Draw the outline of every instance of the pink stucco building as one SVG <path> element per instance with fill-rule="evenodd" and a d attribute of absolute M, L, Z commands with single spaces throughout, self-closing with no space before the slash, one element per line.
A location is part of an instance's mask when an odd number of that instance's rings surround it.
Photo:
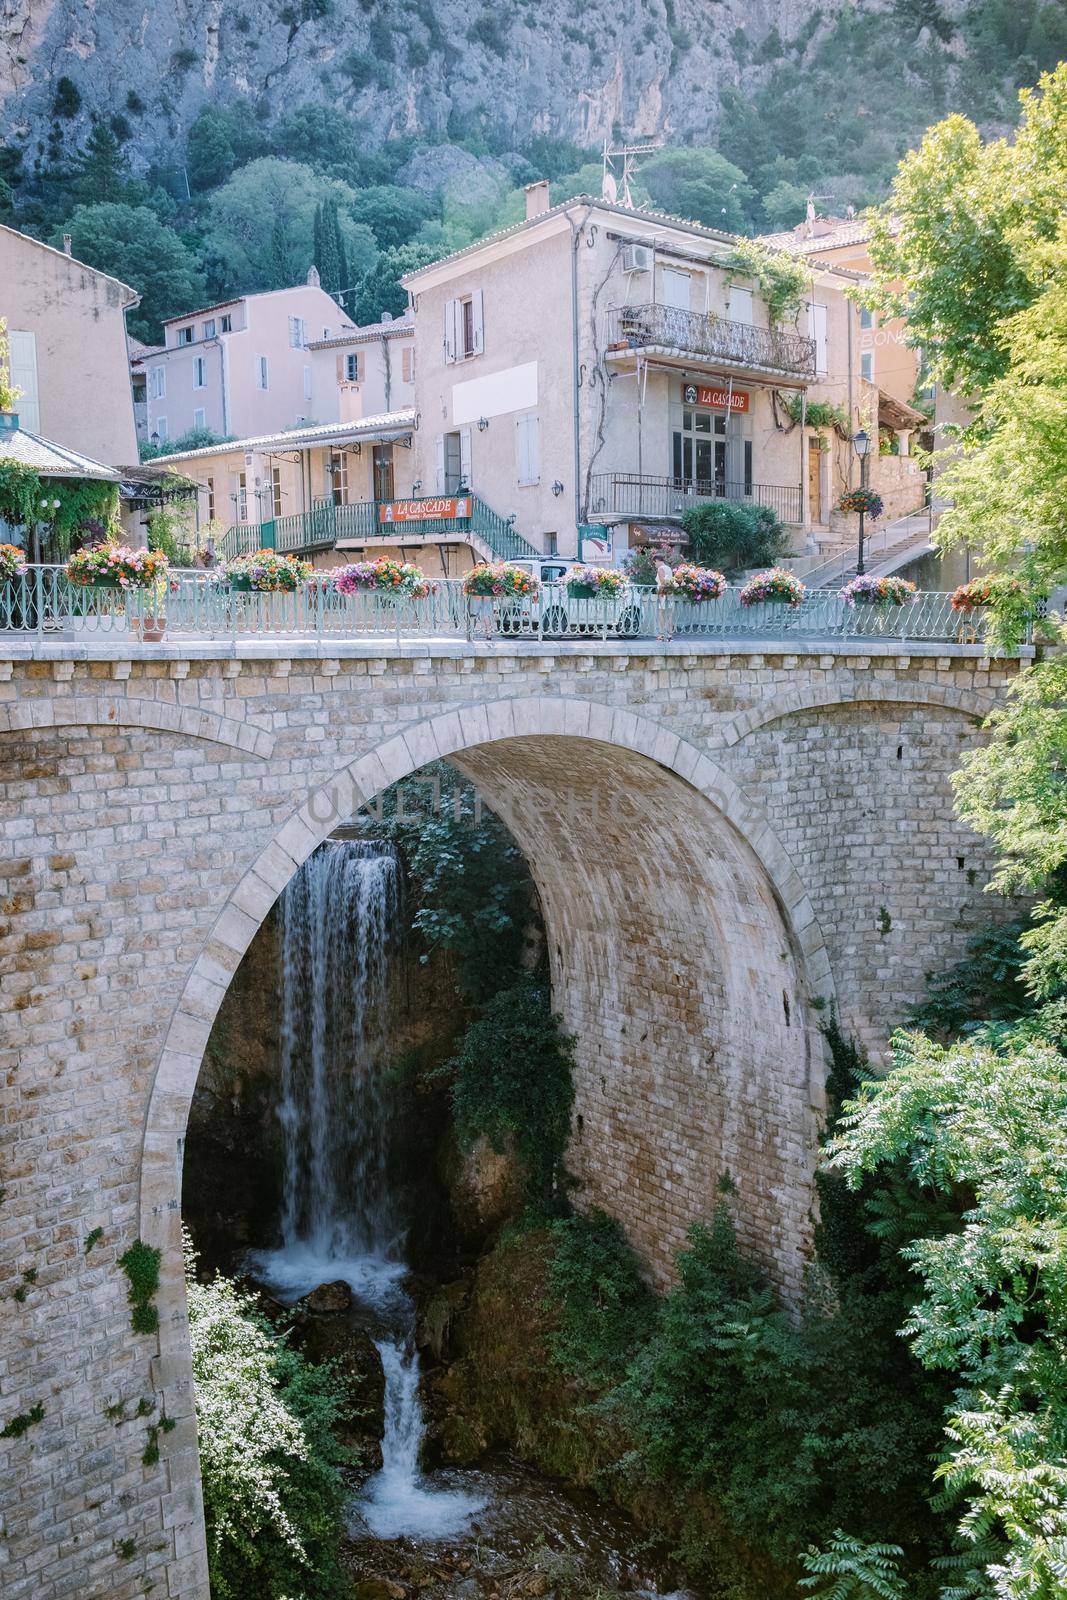
<path fill-rule="evenodd" d="M 168 320 L 164 326 L 165 344 L 136 352 L 131 362 L 140 436 L 155 443 L 176 439 L 195 429 L 208 429 L 220 437 L 238 437 L 280 431 L 328 419 L 317 415 L 311 345 L 357 329 L 351 319 L 320 286 L 314 268 L 306 285 L 240 296 Z"/>

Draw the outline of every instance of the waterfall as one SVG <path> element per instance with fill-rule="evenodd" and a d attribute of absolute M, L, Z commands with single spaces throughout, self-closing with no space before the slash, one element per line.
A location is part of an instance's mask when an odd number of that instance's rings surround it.
<path fill-rule="evenodd" d="M 393 1113 L 387 1046 L 391 975 L 403 925 L 401 870 L 395 849 L 388 844 L 332 839 L 319 848 L 290 881 L 280 901 L 281 1099 L 284 1163 L 280 1249 L 252 1253 L 253 1269 L 286 1301 L 298 1299 L 323 1282 L 343 1279 L 386 1331 L 376 1341 L 386 1379 L 382 1469 L 368 1482 L 356 1507 L 369 1529 L 380 1536 L 439 1537 L 459 1530 L 484 1501 L 458 1491 L 434 1488 L 421 1476 L 419 1457 L 424 1428 L 415 1333 L 415 1306 L 403 1287 L 405 1228 L 389 1166 L 389 1132 Z"/>

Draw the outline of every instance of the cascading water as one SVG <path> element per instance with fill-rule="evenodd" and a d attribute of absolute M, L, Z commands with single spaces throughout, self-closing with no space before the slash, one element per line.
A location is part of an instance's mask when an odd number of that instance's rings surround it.
<path fill-rule="evenodd" d="M 390 1081 L 386 1048 L 391 972 L 402 929 L 401 865 L 392 846 L 364 841 L 328 841 L 313 854 L 287 886 L 280 903 L 282 1121 L 284 1140 L 284 1179 L 281 1247 L 252 1255 L 253 1267 L 281 1298 L 293 1302 L 324 1282 L 344 1280 L 385 1330 L 376 1341 L 386 1379 L 382 1469 L 366 1485 L 356 1509 L 378 1537 L 414 1536 L 439 1537 L 458 1530 L 485 1501 L 458 1491 L 433 1489 L 420 1475 L 419 1454 L 424 1429 L 414 1331 L 415 1309 L 403 1286 L 405 1229 L 389 1167 Z"/>

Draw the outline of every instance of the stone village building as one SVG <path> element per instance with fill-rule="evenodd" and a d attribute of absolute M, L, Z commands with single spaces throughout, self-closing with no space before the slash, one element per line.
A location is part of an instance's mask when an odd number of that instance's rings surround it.
<path fill-rule="evenodd" d="M 833 507 L 859 474 L 850 434 L 877 413 L 877 389 L 862 378 L 864 316 L 849 294 L 863 279 L 853 267 L 812 258 L 809 289 L 794 327 L 773 326 L 757 281 L 734 265 L 735 237 L 688 221 L 585 196 L 550 208 L 547 183 L 528 186 L 526 219 L 406 276 L 411 308 L 404 318 L 360 329 L 349 325 L 305 342 L 290 404 L 311 408 L 228 444 L 167 458 L 201 484 L 198 516 L 228 524 L 224 553 L 270 545 L 303 553 L 321 565 L 385 552 L 420 561 L 432 576 L 454 575 L 479 558 L 546 554 L 614 560 L 635 544 L 664 540 L 680 549 L 685 508 L 712 497 L 770 506 L 790 529 L 795 553 L 814 552 L 853 536 Z M 900 407 L 900 456 L 871 458 L 871 479 L 893 517 L 920 506 L 926 485 L 906 446 L 921 413 Z M 802 425 L 813 401 L 833 404 L 849 429 Z M 194 332 L 202 313 L 174 321 Z"/>

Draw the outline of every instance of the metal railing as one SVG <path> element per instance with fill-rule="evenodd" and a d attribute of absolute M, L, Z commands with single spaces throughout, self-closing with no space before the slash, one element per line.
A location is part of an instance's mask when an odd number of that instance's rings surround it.
<path fill-rule="evenodd" d="M 257 523 L 244 523 L 231 526 L 219 542 L 218 553 L 227 560 L 265 547 L 286 553 L 303 553 L 333 548 L 340 540 L 358 541 L 387 536 L 397 543 L 409 544 L 451 537 L 461 541 L 472 535 L 497 559 L 534 559 L 541 553 L 503 518 L 477 496 L 465 490 L 460 492 L 471 501 L 471 515 L 459 518 L 435 518 L 402 523 L 381 523 L 378 500 L 337 505 L 331 500 L 316 501 L 309 511 Z M 438 498 L 421 496 L 412 499 Z"/>
<path fill-rule="evenodd" d="M 814 378 L 816 374 L 816 347 L 814 339 L 780 328 L 764 328 L 658 303 L 610 308 L 608 332 L 609 348 L 644 348 L 655 346 L 743 368 L 765 370 L 795 377 Z"/>
<path fill-rule="evenodd" d="M 773 485 L 725 480 L 691 481 L 623 472 L 593 474 L 588 515 L 611 514 L 633 517 L 676 519 L 693 506 L 717 500 L 770 508 L 783 523 L 799 525 L 802 521 L 802 488 L 797 485 Z"/>
<path fill-rule="evenodd" d="M 654 638 L 878 640 L 979 643 L 985 640 L 986 612 L 954 612 L 947 593 L 920 593 L 912 603 L 897 607 L 849 606 L 837 590 L 812 590 L 798 607 L 770 604 L 744 607 L 734 586 L 718 600 L 698 604 L 632 586 L 613 599 L 572 599 L 564 585 L 546 585 L 534 601 L 469 598 L 458 580 L 441 581 L 422 599 L 399 598 L 372 590 L 342 596 L 323 578 L 311 579 L 289 593 L 236 592 L 209 573 L 174 572 L 158 590 L 124 590 L 71 584 L 63 567 L 34 566 L 0 586 L 0 630 L 10 637 L 51 636 L 84 643 L 121 636 L 150 643 L 164 632 L 168 638 L 231 639 L 249 635 L 310 637 L 321 640 L 382 636 L 396 639 L 558 638 L 619 639 Z"/>

